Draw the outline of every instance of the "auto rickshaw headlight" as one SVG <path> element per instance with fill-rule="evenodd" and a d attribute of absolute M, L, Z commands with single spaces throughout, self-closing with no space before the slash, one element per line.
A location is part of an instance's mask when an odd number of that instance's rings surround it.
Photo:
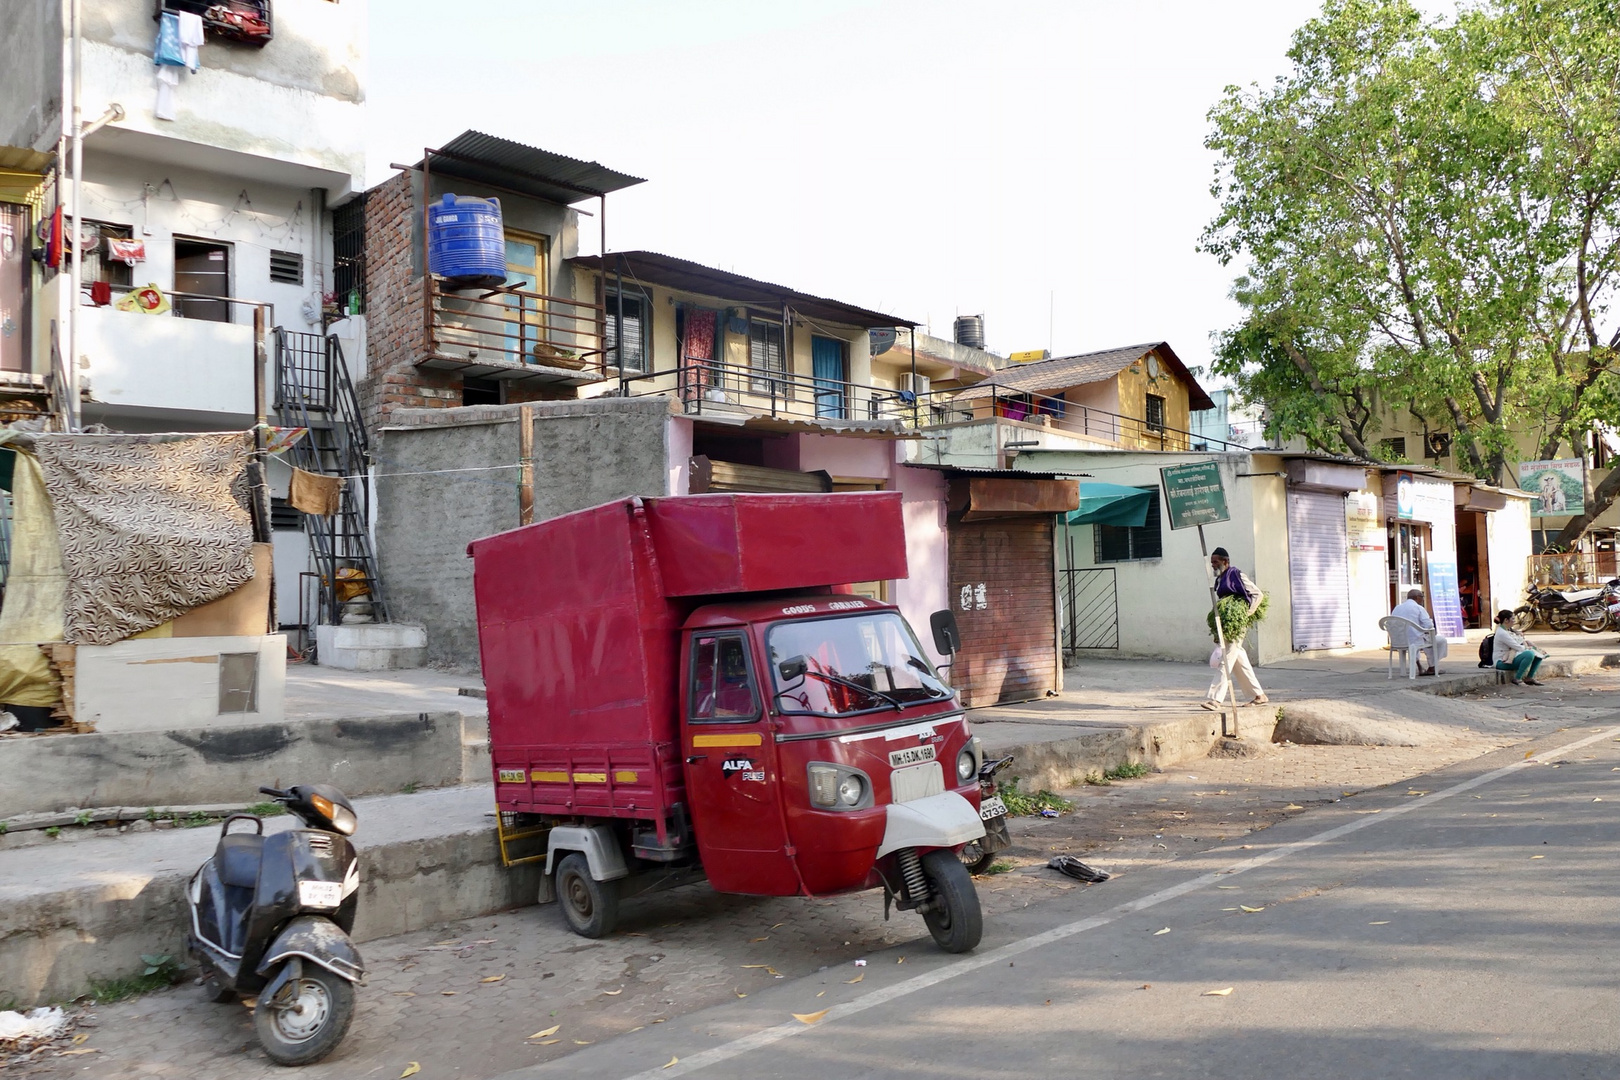
<path fill-rule="evenodd" d="M 960 781 L 965 782 L 969 781 L 976 775 L 977 769 L 976 760 L 971 743 L 959 753 L 956 764 L 956 770 Z"/>
<path fill-rule="evenodd" d="M 811 800 L 814 805 L 824 807 L 831 807 L 836 804 L 839 785 L 837 769 L 831 766 L 821 765 L 812 765 L 808 768 Z"/>
<path fill-rule="evenodd" d="M 850 773 L 843 776 L 838 785 L 837 794 L 839 802 L 848 807 L 854 807 L 862 801 L 865 793 L 865 782 L 859 774 Z"/>

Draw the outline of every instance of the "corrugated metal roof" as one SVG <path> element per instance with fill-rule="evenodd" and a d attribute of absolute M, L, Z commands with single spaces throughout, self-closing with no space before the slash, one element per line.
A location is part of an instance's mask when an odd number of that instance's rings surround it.
<path fill-rule="evenodd" d="M 1169 368 L 1188 385 L 1191 409 L 1197 411 L 1214 408 L 1214 403 L 1168 344 L 1160 341 L 1017 365 L 997 370 L 993 376 L 962 395 L 968 397 L 987 392 L 992 384 L 1010 390 L 1033 393 L 1045 393 L 1109 379 L 1155 350 Z"/>
<path fill-rule="evenodd" d="M 754 304 L 779 309 L 784 303 L 808 318 L 869 329 L 876 327 L 915 327 L 914 322 L 827 298 L 820 297 L 686 260 L 649 251 L 609 253 L 607 270 L 610 274 L 622 263 L 626 280 L 661 286 L 716 299 L 727 305 Z M 602 269 L 601 256 L 583 256 L 570 260 L 572 264 L 594 271 Z"/>
<path fill-rule="evenodd" d="M 587 162 L 468 129 L 440 149 L 431 151 L 429 165 L 433 174 L 452 176 L 568 205 L 640 184 L 646 180 L 611 170 L 595 162 Z"/>

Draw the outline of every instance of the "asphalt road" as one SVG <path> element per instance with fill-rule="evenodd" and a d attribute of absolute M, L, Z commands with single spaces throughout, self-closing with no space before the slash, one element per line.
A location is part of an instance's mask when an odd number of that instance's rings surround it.
<path fill-rule="evenodd" d="M 687 1075 L 711 1080 L 988 1077 L 1302 1077 L 1545 1078 L 1620 1077 L 1620 721 L 1620 714 L 1597 726 L 1573 728 L 1537 742 L 1299 816 L 1236 844 L 1135 873 L 991 921 L 978 952 L 949 958 L 922 941 L 871 956 L 865 967 L 841 966 L 592 1046 L 551 1064 L 512 1073 L 503 1080 L 662 1080 Z"/>

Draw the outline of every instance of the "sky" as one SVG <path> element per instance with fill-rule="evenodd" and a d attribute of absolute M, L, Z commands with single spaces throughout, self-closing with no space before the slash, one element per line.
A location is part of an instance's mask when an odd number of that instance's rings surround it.
<path fill-rule="evenodd" d="M 1229 84 L 1267 83 L 1287 70 L 1289 35 L 1320 8 L 1302 0 L 1001 2 L 882 0 L 506 0 L 373 0 L 371 11 L 368 169 L 373 183 L 469 128 L 602 164 L 649 181 L 608 198 L 608 249 L 658 251 L 916 321 L 947 338 L 958 314 L 984 314 L 988 347 L 999 352 L 1050 348 L 1056 357 L 1163 339 L 1191 366 L 1209 363 L 1212 334 L 1236 322 L 1229 270 L 1195 248 L 1217 205 L 1208 191 L 1216 159 L 1203 147 L 1208 111 Z M 582 254 L 597 250 L 595 224 L 581 228 Z"/>

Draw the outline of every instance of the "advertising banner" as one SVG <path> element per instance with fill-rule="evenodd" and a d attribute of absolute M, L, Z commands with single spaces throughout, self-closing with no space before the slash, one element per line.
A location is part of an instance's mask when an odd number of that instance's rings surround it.
<path fill-rule="evenodd" d="M 1583 460 L 1579 458 L 1523 462 L 1518 465 L 1519 488 L 1535 496 L 1532 500 L 1530 510 L 1531 516 L 1550 516 L 1579 515 L 1585 512 L 1585 477 Z"/>
<path fill-rule="evenodd" d="M 1458 581 L 1457 565 L 1454 559 L 1437 558 L 1431 551 L 1426 558 L 1428 575 L 1429 593 L 1428 598 L 1439 635 L 1449 642 L 1465 642 L 1464 625 Z"/>
<path fill-rule="evenodd" d="M 1346 513 L 1348 548 L 1353 551 L 1384 551 L 1387 545 L 1387 531 L 1381 515 L 1381 501 L 1377 493 L 1362 491 L 1348 493 L 1346 500 Z"/>

